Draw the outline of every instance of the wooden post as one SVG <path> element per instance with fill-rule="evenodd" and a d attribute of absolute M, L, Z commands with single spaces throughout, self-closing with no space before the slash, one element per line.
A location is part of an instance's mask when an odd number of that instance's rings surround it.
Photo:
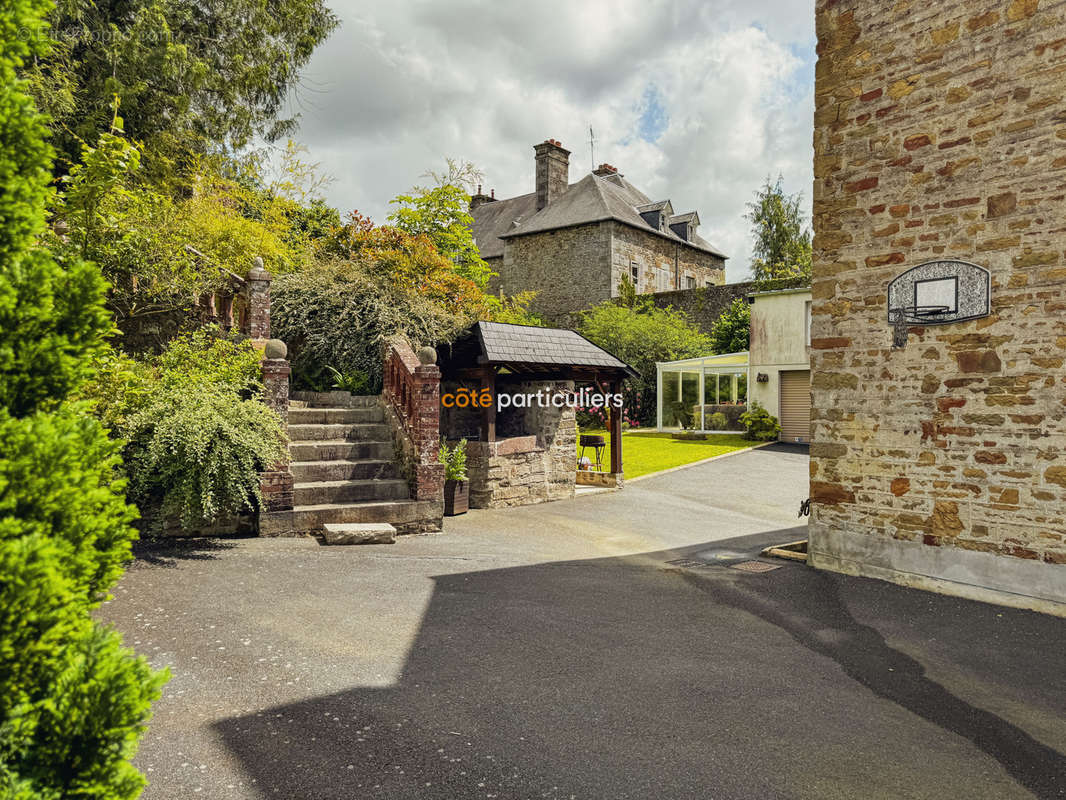
<path fill-rule="evenodd" d="M 481 436 L 482 441 L 494 442 L 496 438 L 496 368 L 490 366 L 485 368 L 482 380 L 482 391 L 479 397 L 487 390 L 493 401 L 483 409 Z"/>
<path fill-rule="evenodd" d="M 623 473 L 622 462 L 622 410 L 611 404 L 608 409 L 609 417 L 610 451 L 610 473 L 615 474 Z M 609 392 L 615 394 L 620 392 L 620 384 L 613 382 L 609 386 Z"/>

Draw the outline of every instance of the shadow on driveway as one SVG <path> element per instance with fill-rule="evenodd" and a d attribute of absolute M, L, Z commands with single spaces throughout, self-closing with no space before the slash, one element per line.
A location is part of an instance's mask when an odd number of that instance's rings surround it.
<path fill-rule="evenodd" d="M 1063 620 L 905 589 L 887 583 L 818 572 L 789 562 L 769 573 L 749 574 L 711 563 L 720 551 L 752 554 L 771 542 L 795 538 L 795 528 L 765 534 L 661 552 L 439 576 L 400 682 L 387 689 L 353 689 L 222 721 L 213 727 L 265 797 L 306 798 L 694 798 L 1063 797 L 1066 789 L 1062 710 L 1066 687 L 1059 657 L 1066 649 Z M 671 566 L 681 556 L 692 568 Z"/>

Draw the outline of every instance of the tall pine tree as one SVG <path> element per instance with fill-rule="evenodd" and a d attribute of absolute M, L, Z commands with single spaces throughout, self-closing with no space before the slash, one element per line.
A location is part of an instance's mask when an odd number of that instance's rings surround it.
<path fill-rule="evenodd" d="M 86 375 L 91 354 L 101 347 L 110 323 L 102 305 L 105 286 L 96 268 L 86 262 L 61 265 L 36 241 L 44 226 L 53 154 L 45 143 L 46 127 L 15 75 L 27 60 L 40 54 L 46 44 L 35 38 L 50 7 L 46 0 L 7 0 L 0 9 L 0 406 L 0 798 L 133 798 L 140 794 L 145 780 L 129 762 L 164 677 L 123 647 L 118 634 L 93 622 L 89 612 L 103 600 L 129 557 L 135 511 L 125 502 L 122 483 L 116 479 L 117 450 L 98 423 L 66 399 Z"/>

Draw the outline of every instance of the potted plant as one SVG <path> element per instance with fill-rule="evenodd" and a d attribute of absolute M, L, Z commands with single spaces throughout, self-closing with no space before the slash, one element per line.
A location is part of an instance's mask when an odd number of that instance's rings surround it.
<path fill-rule="evenodd" d="M 446 441 L 442 438 L 438 456 L 440 461 L 445 467 L 444 504 L 444 513 L 447 517 L 466 513 L 469 508 L 469 484 L 467 478 L 466 448 L 467 440 L 463 439 L 449 449 Z"/>

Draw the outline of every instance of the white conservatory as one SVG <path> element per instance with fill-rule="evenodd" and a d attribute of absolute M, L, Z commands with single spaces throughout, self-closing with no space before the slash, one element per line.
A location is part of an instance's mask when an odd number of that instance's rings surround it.
<path fill-rule="evenodd" d="M 736 432 L 744 429 L 738 418 L 747 409 L 749 358 L 748 352 L 742 352 L 657 363 L 657 426 L 660 431 L 689 429 L 700 432 Z"/>

